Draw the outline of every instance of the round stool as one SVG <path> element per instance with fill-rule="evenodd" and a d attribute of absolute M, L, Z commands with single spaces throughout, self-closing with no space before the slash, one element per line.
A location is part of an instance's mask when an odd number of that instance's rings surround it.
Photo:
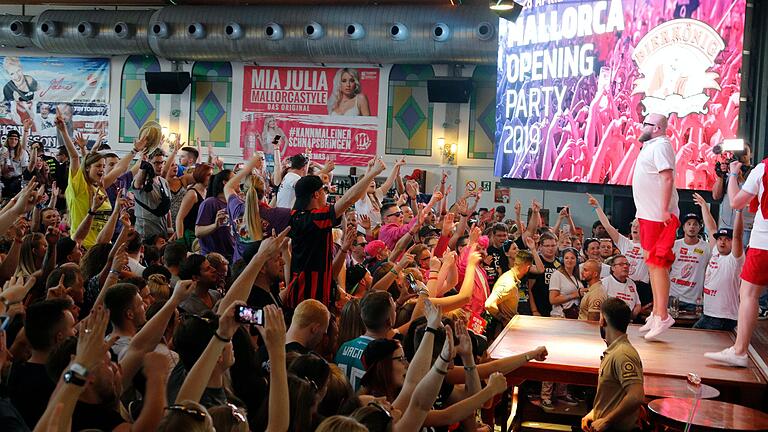
<path fill-rule="evenodd" d="M 644 384 L 644 392 L 646 397 L 661 398 L 694 398 L 694 388 L 686 379 L 665 377 L 649 375 L 643 376 Z M 720 394 L 719 390 L 706 384 L 701 384 L 698 389 L 700 392 L 699 399 L 712 399 L 717 398 Z"/>
<path fill-rule="evenodd" d="M 768 414 L 743 406 L 723 402 L 704 399 L 698 401 L 692 423 L 695 431 L 768 431 Z M 648 405 L 652 420 L 662 425 L 679 430 L 684 429 L 693 407 L 693 399 L 673 398 L 664 398 L 652 401 Z"/>

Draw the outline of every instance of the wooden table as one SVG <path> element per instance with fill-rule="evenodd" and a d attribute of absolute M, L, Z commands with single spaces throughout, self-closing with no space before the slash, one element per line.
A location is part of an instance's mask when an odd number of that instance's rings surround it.
<path fill-rule="evenodd" d="M 691 431 L 768 431 L 768 414 L 743 406 L 712 400 L 699 400 L 693 417 Z M 662 425 L 680 430 L 684 430 L 693 406 L 693 399 L 671 398 L 653 400 L 648 405 L 652 421 L 656 421 Z"/>
<path fill-rule="evenodd" d="M 605 342 L 600 338 L 598 324 L 594 322 L 518 315 L 512 319 L 488 350 L 491 358 L 496 359 L 526 352 L 542 345 L 546 345 L 549 355 L 545 362 L 532 361 L 508 375 L 511 384 L 527 379 L 596 386 L 600 359 L 606 347 Z M 651 342 L 645 340 L 638 333 L 639 326 L 631 325 L 628 330 L 629 340 L 639 353 L 643 363 L 644 375 L 684 379 L 690 371 L 697 373 L 704 383 L 722 390 L 724 386 L 738 388 L 741 393 L 753 393 L 761 397 L 766 387 L 766 380 L 751 358 L 748 368 L 725 367 L 705 358 L 703 354 L 710 351 L 718 351 L 733 344 L 734 336 L 731 332 L 675 328 L 670 329 L 661 336 L 661 341 Z"/>
<path fill-rule="evenodd" d="M 686 378 L 676 378 L 664 377 L 653 375 L 648 375 L 644 377 L 644 389 L 646 398 L 650 397 L 661 398 L 694 398 L 695 387 L 689 384 Z M 698 390 L 700 399 L 712 399 L 716 398 L 720 395 L 720 391 L 713 387 L 704 384 L 700 384 Z"/>

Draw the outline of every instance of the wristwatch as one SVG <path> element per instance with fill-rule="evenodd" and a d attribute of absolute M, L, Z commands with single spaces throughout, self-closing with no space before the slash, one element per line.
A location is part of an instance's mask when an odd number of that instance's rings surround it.
<path fill-rule="evenodd" d="M 88 371 L 83 365 L 77 363 L 73 363 L 68 370 L 64 372 L 63 378 L 65 383 L 72 384 L 79 386 L 85 385 Z"/>

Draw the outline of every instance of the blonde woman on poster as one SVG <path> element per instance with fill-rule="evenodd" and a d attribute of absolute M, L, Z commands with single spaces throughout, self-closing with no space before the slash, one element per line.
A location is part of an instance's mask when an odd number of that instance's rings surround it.
<path fill-rule="evenodd" d="M 333 82 L 333 90 L 328 101 L 328 114 L 331 116 L 370 116 L 370 110 L 367 97 L 361 91 L 359 75 L 358 69 L 345 68 L 337 70 Z"/>
<path fill-rule="evenodd" d="M 263 150 L 265 154 L 274 154 L 274 146 L 273 142 L 277 136 L 279 136 L 278 147 L 283 155 L 285 154 L 286 148 L 286 140 L 285 142 L 286 133 L 277 124 L 277 122 L 274 116 L 270 115 L 265 118 L 263 130 L 261 137 L 262 141 Z"/>

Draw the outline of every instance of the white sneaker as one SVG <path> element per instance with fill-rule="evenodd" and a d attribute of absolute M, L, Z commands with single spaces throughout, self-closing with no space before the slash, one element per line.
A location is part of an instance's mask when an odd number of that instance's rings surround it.
<path fill-rule="evenodd" d="M 703 354 L 707 358 L 723 364 L 739 367 L 748 367 L 748 355 L 741 355 L 743 356 L 736 355 L 735 350 L 732 346 L 719 352 L 711 352 Z"/>
<path fill-rule="evenodd" d="M 637 330 L 641 333 L 645 333 L 649 331 L 652 328 L 654 320 L 656 320 L 657 316 L 653 314 L 652 314 L 647 317 L 645 324 Z"/>
<path fill-rule="evenodd" d="M 665 331 L 672 327 L 675 321 L 670 315 L 666 320 L 661 320 L 660 317 L 655 318 L 650 330 L 644 337 L 644 338 L 649 341 L 657 340 L 657 337 Z"/>

